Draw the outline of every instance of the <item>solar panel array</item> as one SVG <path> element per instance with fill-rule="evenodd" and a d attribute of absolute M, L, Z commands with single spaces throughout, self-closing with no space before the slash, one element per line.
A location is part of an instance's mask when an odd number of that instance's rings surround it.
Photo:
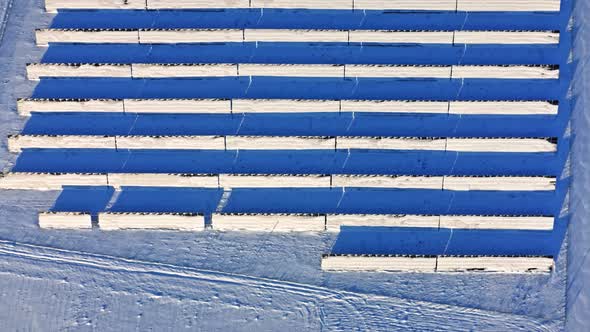
<path fill-rule="evenodd" d="M 551 232 L 565 186 L 560 177 L 569 142 L 563 136 L 569 113 L 569 40 L 567 0 L 478 1 L 464 0 L 395 1 L 359 0 L 306 1 L 288 0 L 161 1 L 157 0 L 46 0 L 46 11 L 57 13 L 50 26 L 36 29 L 36 44 L 47 49 L 40 62 L 27 65 L 28 79 L 39 81 L 32 96 L 18 100 L 18 114 L 30 118 L 22 132 L 8 137 L 9 151 L 20 154 L 15 166 L 0 179 L 0 189 L 57 190 L 70 186 L 114 187 L 120 200 L 137 195 L 133 204 L 116 203 L 99 211 L 53 211 L 39 214 L 39 223 L 42 228 L 75 229 L 151 229 L 280 232 L 340 232 L 340 228 L 371 227 L 488 230 L 523 230 Z M 321 263 L 325 270 L 433 272 L 483 271 L 502 272 L 548 272 L 552 266 L 545 255 L 519 255 L 448 259 L 445 254 L 419 259 L 400 251 L 381 260 L 370 256 L 327 255 Z"/>

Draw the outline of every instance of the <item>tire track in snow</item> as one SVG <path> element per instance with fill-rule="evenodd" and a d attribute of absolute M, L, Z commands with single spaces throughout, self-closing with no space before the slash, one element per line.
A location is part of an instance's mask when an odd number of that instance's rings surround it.
<path fill-rule="evenodd" d="M 2 45 L 6 28 L 9 15 L 12 7 L 13 1 L 14 0 L 8 0 L 6 3 L 2 17 L 0 21 L 0 46 Z"/>
<path fill-rule="evenodd" d="M 322 287 L 248 276 L 162 264 L 95 254 L 30 245 L 0 240 L 0 256 L 19 259 L 32 262 L 36 265 L 45 264 L 54 269 L 56 264 L 59 269 L 66 269 L 73 273 L 83 273 L 88 269 L 96 270 L 125 276 L 116 280 L 130 280 L 139 284 L 140 278 L 160 279 L 165 278 L 164 282 L 158 281 L 159 285 L 166 285 L 175 279 L 190 283 L 201 282 L 207 283 L 209 288 L 218 288 L 225 292 L 235 293 L 237 300 L 244 294 L 251 292 L 271 297 L 275 294 L 305 299 L 305 303 L 315 303 L 323 314 L 316 319 L 322 320 L 327 330 L 335 330 L 355 327 L 359 330 L 373 330 L 383 328 L 403 329 L 409 326 L 425 330 L 449 329 L 454 330 L 487 330 L 494 329 L 509 330 L 524 329 L 528 331 L 544 331 L 553 330 L 553 325 L 525 317 L 481 310 L 380 296 L 375 296 L 328 289 Z M 312 310 L 306 306 L 308 312 L 316 312 L 316 314 L 308 313 L 304 319 L 308 320 L 316 318 L 318 310 Z M 16 274 L 27 275 L 27 268 L 20 271 L 16 265 Z"/>

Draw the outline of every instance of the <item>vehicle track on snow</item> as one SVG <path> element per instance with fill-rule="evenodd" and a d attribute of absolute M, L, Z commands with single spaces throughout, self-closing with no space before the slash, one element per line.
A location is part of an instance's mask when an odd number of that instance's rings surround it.
<path fill-rule="evenodd" d="M 374 296 L 343 291 L 338 291 L 316 286 L 228 273 L 116 257 L 19 243 L 0 240 L 0 256 L 35 262 L 35 265 L 42 264 L 56 265 L 69 271 L 78 272 L 88 268 L 125 275 L 131 280 L 148 275 L 149 278 L 180 278 L 188 282 L 203 282 L 219 287 L 223 290 L 238 288 L 237 294 L 243 294 L 242 288 L 271 297 L 275 294 L 289 294 L 303 298 L 305 303 L 304 320 L 318 319 L 326 330 L 337 330 L 342 327 L 356 326 L 360 330 L 368 330 L 378 328 L 397 328 L 402 329 L 410 325 L 418 326 L 422 329 L 439 329 L 452 322 L 447 328 L 458 329 L 487 328 L 526 329 L 530 331 L 546 331 L 553 330 L 553 325 L 538 321 L 531 318 L 488 311 L 380 296 Z M 27 270 L 16 272 L 26 276 Z M 309 307 L 312 303 L 316 308 Z"/>

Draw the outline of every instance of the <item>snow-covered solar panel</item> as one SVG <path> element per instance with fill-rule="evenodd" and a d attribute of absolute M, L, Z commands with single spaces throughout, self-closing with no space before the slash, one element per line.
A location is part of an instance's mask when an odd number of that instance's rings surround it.
<path fill-rule="evenodd" d="M 504 11 L 508 12 L 513 11 L 519 12 L 520 11 L 535 11 L 558 12 L 560 9 L 561 0 L 521 0 L 517 1 L 509 0 L 491 0 L 487 1 L 475 0 L 457 0 L 457 5 L 456 9 L 459 11 L 465 11 L 469 12 L 478 11 Z M 362 0 L 354 0 L 357 1 L 364 1 Z"/>
<path fill-rule="evenodd" d="M 116 149 L 161 149 L 165 150 L 170 149 L 177 149 L 184 150 L 188 149 L 197 150 L 225 150 L 225 138 L 222 136 L 116 136 Z"/>
<path fill-rule="evenodd" d="M 321 269 L 325 271 L 338 272 L 405 272 L 428 273 L 434 273 L 436 266 L 436 256 L 364 256 L 342 255 L 326 255 L 322 257 L 321 265 Z"/>
<path fill-rule="evenodd" d="M 453 38 L 453 42 L 456 44 L 559 44 L 559 32 L 549 31 L 478 31 L 456 31 Z"/>
<path fill-rule="evenodd" d="M 419 101 L 408 101 L 386 100 L 342 100 L 341 107 L 342 112 L 377 113 L 448 113 L 448 102 L 440 101 L 427 102 Z"/>
<path fill-rule="evenodd" d="M 252 0 L 217 0 L 213 1 L 209 0 L 176 0 L 172 1 L 168 0 L 144 0 L 147 5 L 147 9 L 214 9 L 237 8 L 249 8 L 250 4 L 248 3 Z"/>
<path fill-rule="evenodd" d="M 100 213 L 98 218 L 99 228 L 102 230 L 109 231 L 130 229 L 143 230 L 163 230 L 186 231 L 194 232 L 195 231 L 203 231 L 205 224 L 204 216 L 195 214 L 182 214 L 160 213 Z"/>
<path fill-rule="evenodd" d="M 447 138 L 447 151 L 470 152 L 476 151 L 487 152 L 556 152 L 557 146 L 554 142 L 546 139 L 528 138 L 496 138 L 474 139 L 452 138 Z"/>
<path fill-rule="evenodd" d="M 328 214 L 326 217 L 326 230 L 330 232 L 340 232 L 341 226 L 350 227 L 416 227 L 439 228 L 439 216 L 415 215 L 410 215 L 372 214 Z"/>
<path fill-rule="evenodd" d="M 474 273 L 479 272 L 512 274 L 517 273 L 548 273 L 553 270 L 554 262 L 552 257 L 538 256 L 442 256 L 366 255 L 323 255 L 321 264 L 322 270 L 332 272 L 408 272 L 431 273 Z"/>
<path fill-rule="evenodd" d="M 456 0 L 425 0 L 421 1 L 407 0 L 354 0 L 354 9 L 373 10 L 417 10 L 440 11 L 455 11 L 456 7 Z"/>
<path fill-rule="evenodd" d="M 341 65 L 323 65 L 319 64 L 305 65 L 279 65 L 257 64 L 246 64 L 237 65 L 240 76 L 271 76 L 294 77 L 344 77 L 345 73 L 345 67 Z"/>
<path fill-rule="evenodd" d="M 559 69 L 555 69 L 548 66 L 412 66 L 382 65 L 341 65 L 319 64 L 269 64 L 243 63 L 231 64 L 227 63 L 211 64 L 59 64 L 45 63 L 27 65 L 27 72 L 29 80 L 38 80 L 44 77 L 73 77 L 138 78 L 170 78 L 215 77 L 264 76 L 275 77 L 316 77 L 349 78 L 451 78 L 459 79 L 468 78 L 526 79 L 559 79 Z"/>
<path fill-rule="evenodd" d="M 551 191 L 555 190 L 556 184 L 556 179 L 553 177 L 497 177 L 462 177 L 444 176 L 444 182 L 443 189 L 448 190 L 462 191 L 479 190 L 498 190 L 521 191 L 535 190 L 538 191 Z"/>
<path fill-rule="evenodd" d="M 352 229 L 356 227 L 414 227 L 447 229 L 475 229 L 483 230 L 487 229 L 506 230 L 529 230 L 548 231 L 553 230 L 554 218 L 550 216 L 500 216 L 478 215 L 411 215 L 401 214 L 397 215 L 393 214 L 328 214 L 326 217 L 326 230 L 330 232 L 340 232 L 342 227 L 348 227 Z"/>
<path fill-rule="evenodd" d="M 349 41 L 348 30 L 301 30 L 279 29 L 244 29 L 244 37 L 243 41 L 248 42 L 311 42 L 334 43 L 345 43 Z"/>
<path fill-rule="evenodd" d="M 288 113 L 307 112 L 311 113 L 332 112 L 339 112 L 340 108 L 340 102 L 335 100 L 306 100 L 284 99 L 235 99 L 232 103 L 233 106 L 232 111 L 235 113 Z"/>
<path fill-rule="evenodd" d="M 335 113 L 344 112 L 367 113 L 465 114 L 474 115 L 556 115 L 558 110 L 558 104 L 548 101 L 405 101 L 383 100 L 315 100 L 280 99 L 132 99 L 117 100 L 113 99 L 82 99 L 78 100 L 64 99 L 20 99 L 17 104 L 19 115 L 28 116 L 33 112 L 108 112 L 147 113 L 220 114 L 241 113 Z"/>
<path fill-rule="evenodd" d="M 390 149 L 395 150 L 419 150 L 442 151 L 446 151 L 446 138 L 423 138 L 425 139 L 411 138 L 383 137 L 337 137 L 337 149 L 381 149 L 386 150 Z"/>
<path fill-rule="evenodd" d="M 132 64 L 132 75 L 128 77 L 141 78 L 156 78 L 179 77 L 228 77 L 237 76 L 238 74 L 237 66 L 234 64 L 225 64 L 220 64 L 169 64 Z"/>
<path fill-rule="evenodd" d="M 513 257 L 495 257 L 475 256 L 471 257 L 453 256 L 439 256 L 437 259 L 437 272 L 447 273 L 456 272 L 484 272 L 507 273 L 548 273 L 552 271 L 554 265 L 554 261 L 552 257 L 539 257 L 535 256 Z"/>
<path fill-rule="evenodd" d="M 554 222 L 554 218 L 550 216 L 477 216 L 455 215 L 442 215 L 439 217 L 440 223 L 440 228 L 467 229 L 500 229 L 523 230 L 544 230 L 549 231 L 553 229 Z"/>
<path fill-rule="evenodd" d="M 139 31 L 135 30 L 78 30 L 56 29 L 41 29 L 36 31 L 36 41 L 38 46 L 47 46 L 51 43 L 88 43 L 111 44 L 119 44 L 123 43 L 128 44 L 137 44 L 139 41 Z"/>
<path fill-rule="evenodd" d="M 58 9 L 185 9 L 213 9 L 236 8 L 261 8 L 294 9 L 371 10 L 408 10 L 413 11 L 417 10 L 434 11 L 466 11 L 470 12 L 477 11 L 541 11 L 554 12 L 560 10 L 560 0 L 523 0 L 519 1 L 499 0 L 482 1 L 474 0 L 425 0 L 421 1 L 403 0 L 219 0 L 215 1 L 203 0 L 177 0 L 173 1 L 167 0 L 45 0 L 45 7 L 48 12 L 54 12 Z"/>
<path fill-rule="evenodd" d="M 291 150 L 336 150 L 336 138 L 332 137 L 292 137 L 254 136 L 226 136 L 226 148 L 229 150 Z"/>
<path fill-rule="evenodd" d="M 395 176 L 379 175 L 365 176 L 361 175 L 357 176 L 343 175 L 332 175 L 332 187 L 354 187 L 387 188 L 404 189 L 408 188 L 417 189 L 438 189 L 442 190 L 443 184 L 443 176 Z"/>
<path fill-rule="evenodd" d="M 87 213 L 69 212 L 42 212 L 38 214 L 38 222 L 40 228 L 53 229 L 92 229 L 92 224 L 91 215 Z"/>
<path fill-rule="evenodd" d="M 251 175 L 229 174 L 219 174 L 219 183 L 221 187 L 228 188 L 330 188 L 330 175 Z"/>
<path fill-rule="evenodd" d="M 64 29 L 38 29 L 36 33 L 37 46 L 46 46 L 50 43 L 83 43 L 156 44 L 202 43 L 273 42 L 310 43 L 355 43 L 418 44 L 559 44 L 559 32 L 551 31 L 407 31 L 385 30 L 317 30 L 283 29 L 188 29 L 166 30 L 162 29 L 144 30 L 86 30 Z"/>
<path fill-rule="evenodd" d="M 214 230 L 229 231 L 275 232 L 320 232 L 325 230 L 325 216 L 321 215 L 301 214 L 227 214 L 215 213 L 212 217 L 212 226 Z"/>
<path fill-rule="evenodd" d="M 222 42 L 226 43 L 233 42 L 244 42 L 244 34 L 243 30 L 233 29 L 193 29 L 171 30 L 155 30 L 141 30 L 138 32 L 139 38 L 135 41 L 144 44 L 164 44 L 187 43 L 203 43 Z"/>
<path fill-rule="evenodd" d="M 384 65 L 345 65 L 345 77 L 358 78 L 374 77 L 375 78 L 451 78 L 451 66 L 406 66 Z"/>
<path fill-rule="evenodd" d="M 231 113 L 231 100 L 213 99 L 125 99 L 123 105 L 125 113 L 145 113 L 149 114 L 154 113 L 162 113 L 199 114 L 203 113 L 212 114 L 227 114 Z"/>
<path fill-rule="evenodd" d="M 352 9 L 354 0 L 250 0 L 250 8 L 266 8 L 289 9 L 328 9 L 337 10 Z"/>
<path fill-rule="evenodd" d="M 556 143 L 546 138 L 450 138 L 372 137 L 326 137 L 308 136 L 304 137 L 292 136 L 177 136 L 111 136 L 89 135 L 13 135 L 8 138 L 9 151 L 18 152 L 24 149 L 40 148 L 71 149 L 151 149 L 172 150 L 177 149 L 184 150 L 188 149 L 201 150 L 352 150 L 356 149 L 383 150 L 409 150 L 473 152 L 496 152 L 500 153 L 519 152 L 544 153 L 556 151 Z"/>
<path fill-rule="evenodd" d="M 332 187 L 361 187 L 366 188 L 415 189 L 433 189 L 463 191 L 473 191 L 477 190 L 494 191 L 550 191 L 555 190 L 556 179 L 553 177 L 472 177 L 466 176 L 462 177 L 448 176 L 399 176 L 377 175 L 332 175 Z"/>
<path fill-rule="evenodd" d="M 17 103 L 17 107 L 19 115 L 24 116 L 29 116 L 33 112 L 39 112 L 43 113 L 48 112 L 89 113 L 94 112 L 99 112 L 120 113 L 124 112 L 123 100 L 109 99 L 98 99 L 76 100 L 59 100 L 37 99 L 19 99 Z"/>
<path fill-rule="evenodd" d="M 145 9 L 146 0 L 45 0 L 45 7 L 48 12 L 54 12 L 60 9 Z"/>
<path fill-rule="evenodd" d="M 497 115 L 557 115 L 558 109 L 558 105 L 557 104 L 545 101 L 504 101 L 484 102 L 462 101 L 453 101 L 449 103 L 448 110 L 450 114 L 457 114 L 474 115 L 478 114 Z"/>
<path fill-rule="evenodd" d="M 212 218 L 213 229 L 225 231 L 287 232 L 340 232 L 342 227 L 347 227 L 353 230 L 358 227 L 386 227 L 391 228 L 408 227 L 431 228 L 518 230 L 542 230 L 549 231 L 553 229 L 553 217 L 547 216 L 489 216 L 467 215 L 445 215 L 367 214 L 260 214 L 255 213 L 245 214 L 239 214 L 213 213 Z M 167 228 L 172 229 L 169 224 L 155 227 L 162 224 L 157 222 L 170 222 L 174 220 L 189 223 L 190 227 L 199 226 L 199 216 L 178 214 L 164 214 L 134 213 L 130 218 L 123 215 L 116 216 L 116 220 L 127 219 L 119 225 L 105 223 L 100 225 L 102 229 L 145 228 Z M 41 228 L 63 229 L 88 229 L 92 228 L 91 214 L 79 212 L 40 212 L 39 217 L 39 224 Z M 152 222 L 149 227 L 142 227 L 133 221 L 139 219 Z M 153 186 L 165 184 L 161 181 Z M 197 225 L 192 221 L 196 217 Z"/>
<path fill-rule="evenodd" d="M 39 135 L 15 135 L 8 137 L 8 143 L 9 151 L 14 152 L 19 152 L 23 149 L 31 148 L 44 149 L 53 148 L 66 149 L 70 148 L 85 149 L 116 149 L 116 140 L 114 136 L 101 136 L 97 135 L 93 136 L 61 135 L 57 136 Z"/>
<path fill-rule="evenodd" d="M 108 186 L 107 174 L 85 173 L 38 173 L 16 172 L 4 173 L 0 179 L 0 189 L 36 190 L 42 191 L 49 190 L 61 190 L 63 186 Z"/>
<path fill-rule="evenodd" d="M 132 74 L 131 65 L 119 64 L 29 64 L 27 67 L 27 77 L 31 80 L 38 80 L 43 77 L 108 77 L 131 78 Z"/>
<path fill-rule="evenodd" d="M 392 43 L 433 44 L 453 44 L 453 31 L 400 31 L 378 30 L 350 30 L 349 41 L 355 43 Z"/>
<path fill-rule="evenodd" d="M 85 185 L 122 187 L 126 186 L 161 187 L 193 187 L 216 188 L 360 188 L 458 190 L 465 191 L 476 190 L 499 191 L 549 191 L 555 189 L 555 177 L 472 177 L 430 176 L 378 175 L 306 174 L 188 174 L 144 173 L 110 173 L 106 174 L 78 173 L 42 173 L 10 172 L 4 174 L 0 181 L 0 189 L 47 190 L 59 190 L 63 186 Z"/>
<path fill-rule="evenodd" d="M 555 69 L 547 66 L 452 66 L 452 78 L 460 79 L 479 78 L 517 79 L 559 79 L 559 69 Z"/>
<path fill-rule="evenodd" d="M 219 188 L 219 179 L 217 175 L 199 174 L 178 174 L 156 173 L 108 173 L 108 179 L 109 185 L 118 188 L 129 186 L 158 187 L 176 187 L 199 188 Z"/>

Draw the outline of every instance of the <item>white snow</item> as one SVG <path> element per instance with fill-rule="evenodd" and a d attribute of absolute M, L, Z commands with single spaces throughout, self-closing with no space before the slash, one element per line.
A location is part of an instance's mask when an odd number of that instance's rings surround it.
<path fill-rule="evenodd" d="M 587 14 L 590 10 L 590 0 L 577 0 L 573 11 L 575 33 L 574 37 L 573 60 L 575 60 L 575 73 L 572 86 L 573 102 L 572 128 L 574 136 L 571 165 L 572 171 L 572 183 L 569 208 L 571 216 L 568 232 L 569 247 L 568 254 L 567 305 L 566 309 L 567 317 L 565 328 L 569 331 L 585 331 L 590 325 L 590 316 L 586 313 L 590 312 L 590 206 L 589 202 L 590 188 L 590 108 L 589 102 L 590 80 L 590 21 Z"/>
<path fill-rule="evenodd" d="M 0 246 L 0 286 L 6 295 L 0 298 L 0 306 L 7 309 L 0 311 L 0 319 L 6 329 L 83 330 L 193 330 L 288 331 L 347 330 L 378 331 L 405 330 L 410 326 L 418 330 L 491 331 L 542 331 L 559 329 L 559 323 L 542 319 L 530 318 L 503 312 L 470 309 L 409 299 L 354 292 L 303 283 L 282 281 L 236 273 L 228 273 L 173 264 L 149 262 L 143 254 L 127 259 L 73 250 L 60 250 L 44 246 L 37 246 L 1 241 Z M 407 274 L 413 278 L 417 275 Z"/>

